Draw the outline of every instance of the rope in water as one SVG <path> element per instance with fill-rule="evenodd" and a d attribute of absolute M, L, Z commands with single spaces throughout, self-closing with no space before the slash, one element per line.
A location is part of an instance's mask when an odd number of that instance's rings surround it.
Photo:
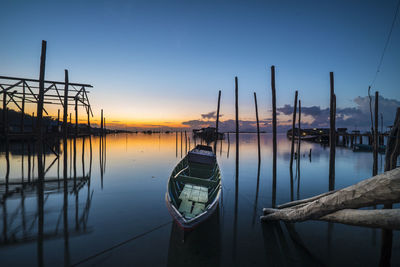
<path fill-rule="evenodd" d="M 113 246 L 103 250 L 99 252 L 84 259 L 83 259 L 76 263 L 71 265 L 72 266 L 76 266 L 86 262 L 97 257 L 101 255 L 117 248 L 130 242 L 146 235 L 159 229 L 172 223 L 172 221 L 168 221 L 168 222 L 162 224 L 145 232 L 130 238 Z"/>

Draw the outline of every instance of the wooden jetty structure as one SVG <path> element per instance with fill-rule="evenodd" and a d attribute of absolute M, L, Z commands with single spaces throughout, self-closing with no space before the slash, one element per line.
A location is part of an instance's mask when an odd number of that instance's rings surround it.
<path fill-rule="evenodd" d="M 0 138 L 10 140 L 35 140 L 37 137 L 37 128 L 40 127 L 42 132 L 47 138 L 56 137 L 61 134 L 59 116 L 57 121 L 47 119 L 46 122 L 52 125 L 46 125 L 45 119 L 42 115 L 43 111 L 47 116 L 49 114 L 45 106 L 52 105 L 58 105 L 63 108 L 64 120 L 68 112 L 68 107 L 73 107 L 75 111 L 75 125 L 69 124 L 68 127 L 72 129 L 74 127 L 75 131 L 69 130 L 68 135 L 80 136 L 90 134 L 90 117 L 93 117 L 93 113 L 88 95 L 91 91 L 87 90 L 94 87 L 89 84 L 70 82 L 68 78 L 68 71 L 65 72 L 65 81 L 58 81 L 46 80 L 44 76 L 45 69 L 46 49 L 46 41 L 42 41 L 42 52 L 39 79 L 35 79 L 23 77 L 0 76 L 0 96 L 2 96 L 2 112 L 0 127 Z M 20 118 L 19 122 L 7 120 L 7 111 L 12 107 L 20 112 Z M 79 124 L 78 109 L 82 107 L 87 115 L 87 125 L 83 125 Z M 30 120 L 27 118 L 26 111 L 27 105 L 36 105 L 37 108 L 36 117 L 32 116 Z"/>

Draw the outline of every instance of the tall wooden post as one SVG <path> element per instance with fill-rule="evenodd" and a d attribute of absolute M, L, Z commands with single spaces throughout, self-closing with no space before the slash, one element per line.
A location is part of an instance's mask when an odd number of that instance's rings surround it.
<path fill-rule="evenodd" d="M 379 94 L 377 90 L 375 93 L 375 112 L 374 131 L 374 135 L 373 139 L 374 143 L 373 158 L 373 176 L 377 175 L 378 163 L 378 146 L 379 142 L 378 129 L 378 110 L 379 112 L 378 105 Z"/>
<path fill-rule="evenodd" d="M 335 126 L 336 110 L 336 98 L 334 92 L 334 76 L 333 72 L 330 72 L 330 134 L 329 138 L 330 150 L 329 176 L 329 190 L 333 190 L 334 186 L 335 174 L 335 159 L 336 139 L 336 130 Z"/>
<path fill-rule="evenodd" d="M 20 129 L 23 134 L 24 131 L 24 127 L 25 111 L 25 82 L 23 82 L 23 92 L 21 108 L 21 120 Z"/>
<path fill-rule="evenodd" d="M 91 134 L 91 130 L 90 117 L 90 106 L 88 106 L 87 109 L 87 116 L 88 128 L 88 132 L 89 136 Z"/>
<path fill-rule="evenodd" d="M 38 236 L 43 237 L 44 219 L 44 213 L 43 209 L 44 201 L 44 190 L 43 186 L 44 178 L 44 172 L 42 159 L 43 151 L 43 147 L 42 124 L 43 108 L 44 94 L 45 66 L 46 56 L 46 41 L 42 40 L 41 58 L 40 63 L 39 86 L 39 91 L 37 109 L 36 131 L 37 137 L 37 146 L 38 152 L 37 156 L 38 162 L 38 180 L 39 180 L 37 188 L 38 198 Z M 38 265 L 43 265 L 43 239 L 41 238 L 38 241 L 38 248 L 37 252 L 38 256 Z"/>
<path fill-rule="evenodd" d="M 68 74 L 68 70 L 64 70 L 65 77 L 64 92 L 64 103 L 63 122 L 63 134 L 65 139 L 67 138 L 68 134 L 68 124 L 67 126 L 68 120 L 68 85 L 69 81 Z M 65 152 L 67 151 L 66 148 L 66 142 L 64 148 Z M 67 174 L 64 173 L 65 178 Z M 64 161 L 66 160 L 64 156 Z M 66 168 L 65 165 L 64 167 Z M 66 164 L 65 162 L 64 164 Z"/>
<path fill-rule="evenodd" d="M 260 130 L 259 123 L 258 108 L 257 101 L 256 92 L 254 92 L 255 109 L 256 115 L 257 131 L 258 150 L 258 159 L 260 164 L 261 159 L 261 155 L 260 142 Z"/>
<path fill-rule="evenodd" d="M 75 99 L 75 136 L 78 136 L 78 96 L 76 96 Z"/>
<path fill-rule="evenodd" d="M 235 77 L 235 113 L 236 131 L 236 180 L 235 178 L 236 189 L 236 191 L 238 187 L 238 183 L 239 161 L 239 125 L 238 106 L 238 79 L 239 78 Z"/>
<path fill-rule="evenodd" d="M 272 207 L 275 207 L 276 197 L 276 185 L 277 165 L 277 125 L 276 104 L 276 98 L 275 77 L 275 66 L 271 66 L 271 79 L 272 99 L 272 109 L 273 115 L 272 119 L 273 135 L 273 190 L 272 203 Z"/>
<path fill-rule="evenodd" d="M 299 109 L 298 124 L 298 134 L 297 151 L 297 167 L 298 177 L 300 177 L 300 165 L 301 151 L 300 147 L 301 141 L 301 107 L 301 100 L 298 101 L 299 105 Z"/>
<path fill-rule="evenodd" d="M 2 125 L 3 127 L 2 132 L 5 136 L 6 128 L 6 117 L 7 101 L 7 94 L 6 90 L 3 90 L 3 100 L 2 117 L 2 121 L 3 125 Z"/>
<path fill-rule="evenodd" d="M 59 133 L 58 130 L 59 132 L 60 120 L 60 109 L 58 109 L 57 122 L 57 134 L 59 134 Z"/>
<path fill-rule="evenodd" d="M 219 90 L 218 97 L 217 111 L 216 118 L 216 124 L 215 137 L 214 148 L 214 152 L 216 152 L 216 146 L 218 138 L 219 124 L 220 105 L 221 91 L 222 90 Z"/>
<path fill-rule="evenodd" d="M 291 149 L 290 167 L 292 169 L 293 164 L 294 148 L 294 144 L 295 138 L 294 140 L 295 133 L 294 135 L 295 130 L 296 116 L 297 108 L 297 104 L 298 92 L 296 89 L 295 93 L 294 108 L 293 112 L 292 127 L 292 132 Z"/>
<path fill-rule="evenodd" d="M 39 91 L 37 109 L 37 113 L 36 128 L 38 139 L 41 143 L 42 139 L 42 120 L 43 112 L 44 90 L 45 69 L 46 53 L 46 41 L 42 41 L 42 45 L 41 56 L 40 65 L 39 86 Z"/>
<path fill-rule="evenodd" d="M 103 135 L 103 109 L 101 109 L 101 135 Z"/>

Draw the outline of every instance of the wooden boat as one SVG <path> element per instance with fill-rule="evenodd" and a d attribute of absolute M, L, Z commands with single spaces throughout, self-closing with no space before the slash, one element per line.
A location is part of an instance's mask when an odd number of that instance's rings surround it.
<path fill-rule="evenodd" d="M 207 146 L 197 145 L 194 149 L 189 152 L 177 165 L 174 169 L 168 181 L 166 197 L 166 201 L 167 207 L 172 216 L 179 226 L 185 230 L 191 230 L 199 224 L 207 219 L 214 213 L 218 206 L 221 189 L 221 176 L 219 167 L 211 147 Z"/>

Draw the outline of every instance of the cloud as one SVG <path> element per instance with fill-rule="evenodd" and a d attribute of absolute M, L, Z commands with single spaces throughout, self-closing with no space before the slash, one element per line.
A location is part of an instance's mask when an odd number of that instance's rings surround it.
<path fill-rule="evenodd" d="M 355 128 L 367 130 L 370 129 L 371 125 L 369 101 L 368 95 L 363 97 L 359 96 L 353 100 L 357 107 L 337 108 L 336 113 L 336 123 L 337 127 L 344 127 L 352 129 Z M 303 125 L 307 125 L 307 127 L 329 127 L 329 108 L 322 109 L 318 106 L 313 106 L 309 107 L 302 107 L 302 115 L 308 115 L 312 118 L 311 122 L 303 122 Z M 379 126 L 381 123 L 381 113 L 383 117 L 383 125 L 386 126 L 392 125 L 397 108 L 400 107 L 400 101 L 394 99 L 390 99 L 379 96 L 378 102 L 379 106 Z M 278 113 L 284 115 L 289 115 L 293 113 L 293 106 L 289 105 L 285 105 L 282 107 L 277 109 Z M 375 97 L 372 97 L 372 110 L 374 110 Z"/>
<path fill-rule="evenodd" d="M 213 111 L 208 113 L 202 114 L 201 113 L 201 117 L 204 119 L 208 119 L 208 120 L 212 119 L 216 119 L 216 111 Z"/>
<path fill-rule="evenodd" d="M 368 96 L 362 97 L 359 96 L 353 100 L 356 105 L 355 107 L 336 108 L 336 126 L 346 128 L 350 130 L 355 129 L 370 130 L 371 124 L 369 106 L 369 100 Z M 310 107 L 302 107 L 302 127 L 308 128 L 321 127 L 329 127 L 329 108 L 322 108 L 319 106 L 312 106 Z M 384 127 L 392 125 L 396 113 L 396 109 L 400 106 L 400 101 L 394 99 L 390 99 L 379 96 L 379 125 L 381 125 L 381 113 L 383 116 L 383 123 Z M 283 132 L 291 128 L 292 119 L 287 119 L 287 115 L 293 114 L 293 106 L 287 104 L 277 109 L 278 113 L 278 131 Z M 210 126 L 215 127 L 215 122 L 210 120 L 216 117 L 215 111 L 204 114 L 201 114 L 202 119 L 183 122 L 182 124 L 194 128 L 201 128 Z M 240 131 L 256 131 L 256 121 L 246 120 L 239 120 L 239 127 Z M 220 121 L 220 131 L 235 131 L 236 127 L 235 120 L 228 120 L 224 121 Z M 260 120 L 260 130 L 270 132 L 272 125 L 272 118 L 267 118 Z M 372 110 L 374 110 L 374 97 L 372 97 Z"/>

